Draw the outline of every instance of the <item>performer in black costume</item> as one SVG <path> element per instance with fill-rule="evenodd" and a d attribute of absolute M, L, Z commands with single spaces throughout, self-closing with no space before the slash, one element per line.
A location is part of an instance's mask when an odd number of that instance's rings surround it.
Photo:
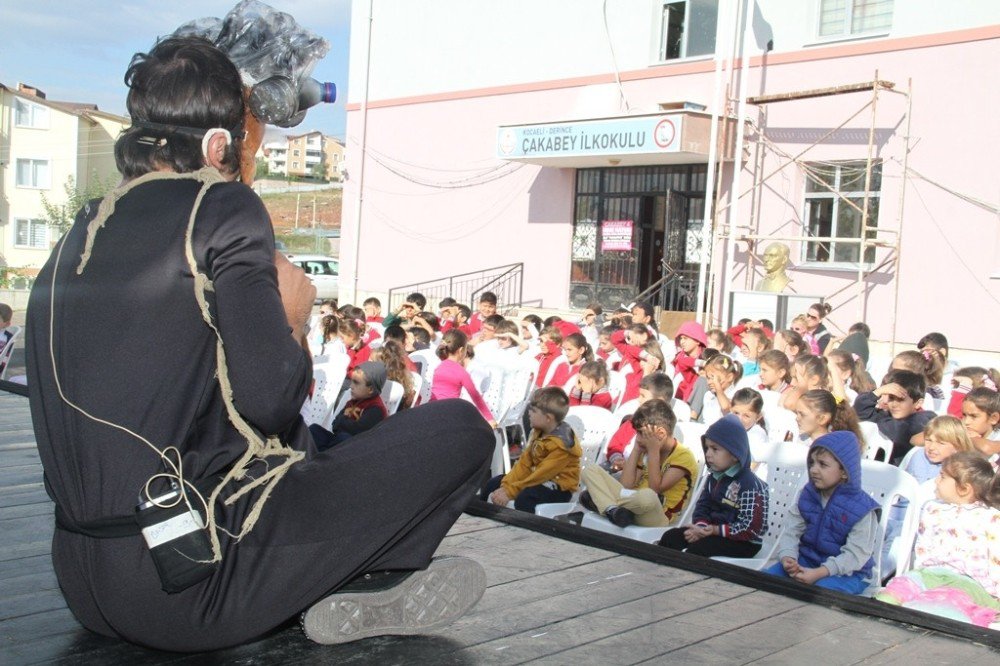
<path fill-rule="evenodd" d="M 272 227 L 260 199 L 238 178 L 245 106 L 239 73 L 224 55 L 205 40 L 187 38 L 162 40 L 148 55 L 136 57 L 126 76 L 133 125 L 117 141 L 115 155 L 128 188 L 86 205 L 37 278 L 28 310 L 27 349 L 31 410 L 47 487 L 58 508 L 52 558 L 58 579 L 72 613 L 90 630 L 159 649 L 189 651 L 216 649 L 251 640 L 305 611 L 306 634 L 320 642 L 339 642 L 382 633 L 423 631 L 453 620 L 476 602 L 485 584 L 481 567 L 465 559 L 430 560 L 439 543 L 485 478 L 495 438 L 473 406 L 449 400 L 406 411 L 344 444 L 319 455 L 299 414 L 311 381 L 311 362 L 302 345 L 302 333 L 315 293 L 305 276 L 275 252 Z M 176 593 L 165 593 L 149 549 L 132 517 L 150 477 L 163 472 L 182 475 L 186 487 L 198 487 L 217 523 L 217 561 L 208 577 Z M 343 617 L 346 608 L 369 603 L 399 609 L 438 587 L 459 593 L 436 617 L 383 614 L 373 623 Z M 225 350 L 225 367 L 220 367 L 216 334 L 204 319 L 196 297 L 195 272 L 208 277 L 207 307 Z M 256 436 L 280 438 L 240 468 L 250 444 L 234 423 L 243 419 Z M 174 469 L 136 434 L 158 448 L 177 447 L 183 467 Z M 225 499 L 270 471 L 280 473 L 229 504 Z M 228 414 L 219 378 L 230 381 L 237 418 Z M 186 258 L 186 233 L 197 202 L 190 243 L 194 256 Z M 156 479 L 143 500 L 166 488 Z M 211 503 L 218 478 L 231 477 Z M 188 497 L 196 510 L 204 507 L 193 489 Z"/>

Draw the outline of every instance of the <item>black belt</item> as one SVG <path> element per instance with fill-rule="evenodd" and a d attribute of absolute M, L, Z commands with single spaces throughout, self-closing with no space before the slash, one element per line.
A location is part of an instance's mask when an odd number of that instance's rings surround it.
<path fill-rule="evenodd" d="M 107 539 L 137 536 L 141 534 L 141 528 L 137 522 L 135 513 L 100 518 L 89 521 L 74 521 L 56 502 L 55 509 L 55 526 L 62 530 L 95 538 Z M 216 474 L 194 482 L 194 486 L 202 493 L 213 488 L 224 478 L 223 474 Z"/>

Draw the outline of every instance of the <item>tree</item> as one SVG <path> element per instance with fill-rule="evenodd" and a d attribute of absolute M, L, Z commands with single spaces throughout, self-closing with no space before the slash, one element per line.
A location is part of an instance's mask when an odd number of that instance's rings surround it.
<path fill-rule="evenodd" d="M 114 186 L 114 176 L 110 176 L 107 180 L 94 178 L 87 188 L 78 187 L 73 176 L 69 176 L 63 188 L 66 195 L 66 200 L 64 204 L 52 203 L 43 192 L 40 199 L 45 213 L 43 217 L 47 224 L 60 235 L 68 230 L 72 224 L 78 211 L 89 201 L 96 198 L 103 198 Z"/>
<path fill-rule="evenodd" d="M 268 163 L 265 158 L 256 158 L 256 169 L 255 178 L 264 178 L 270 175 Z"/>
<path fill-rule="evenodd" d="M 314 178 L 318 180 L 327 180 L 326 175 L 326 166 L 322 161 L 317 163 L 312 167 L 310 171 L 310 175 Z"/>

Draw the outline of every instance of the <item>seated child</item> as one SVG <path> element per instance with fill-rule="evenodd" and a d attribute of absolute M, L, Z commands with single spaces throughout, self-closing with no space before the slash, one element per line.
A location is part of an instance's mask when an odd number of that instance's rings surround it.
<path fill-rule="evenodd" d="M 541 330 L 539 338 L 540 342 L 540 352 L 535 359 L 539 361 L 539 366 L 534 385 L 539 388 L 554 385 L 553 379 L 559 367 L 564 361 L 561 351 L 562 339 L 562 334 L 559 329 L 553 326 L 548 326 Z"/>
<path fill-rule="evenodd" d="M 470 319 L 468 323 L 470 337 L 480 332 L 484 322 L 487 318 L 496 314 L 497 312 L 498 299 L 496 294 L 489 291 L 485 291 L 480 294 L 478 304 L 478 310 Z"/>
<path fill-rule="evenodd" d="M 741 339 L 740 352 L 743 358 L 742 362 L 744 379 L 749 378 L 756 378 L 760 373 L 759 360 L 761 355 L 770 349 L 771 343 L 765 332 L 762 328 L 750 328 L 741 335 Z"/>
<path fill-rule="evenodd" d="M 731 399 L 736 391 L 735 383 L 740 380 L 742 373 L 741 365 L 724 354 L 719 354 L 706 363 L 704 367 L 705 377 L 708 390 L 704 397 L 702 407 L 697 419 L 700 423 L 712 424 L 730 411 Z"/>
<path fill-rule="evenodd" d="M 913 569 L 893 579 L 874 597 L 881 601 L 987 627 L 996 620 L 1000 609 L 1000 480 L 990 465 L 973 451 L 953 455 L 944 462 L 936 484 L 939 502 L 928 502 L 922 513 L 913 552 Z"/>
<path fill-rule="evenodd" d="M 352 375 L 353 371 L 370 358 L 371 349 L 364 340 L 365 326 L 364 322 L 358 319 L 341 319 L 338 324 L 338 333 L 350 359 L 346 374 L 349 379 Z"/>
<path fill-rule="evenodd" d="M 903 469 L 920 482 L 920 494 L 912 510 L 920 511 L 926 502 L 933 500 L 935 496 L 935 481 L 939 476 L 943 463 L 956 453 L 976 451 L 960 420 L 950 416 L 937 416 L 929 422 L 924 431 L 924 445 L 916 448 Z M 897 498 L 891 508 L 883 541 L 882 570 L 888 572 L 896 567 L 896 554 L 892 549 L 892 543 L 901 533 L 909 501 L 903 498 Z"/>
<path fill-rule="evenodd" d="M 728 356 L 734 352 L 735 346 L 733 342 L 723 330 L 719 329 L 712 329 L 706 332 L 706 336 L 708 343 L 707 348 L 718 350 L 722 354 Z"/>
<path fill-rule="evenodd" d="M 661 370 L 665 364 L 665 360 L 658 342 L 649 339 L 642 348 L 638 371 L 625 374 L 625 388 L 620 402 L 625 403 L 638 398 L 642 379 Z"/>
<path fill-rule="evenodd" d="M 371 297 L 363 300 L 363 308 L 365 315 L 365 321 L 369 323 L 381 323 L 385 320 L 381 315 L 381 303 L 379 299 L 375 297 Z"/>
<path fill-rule="evenodd" d="M 591 464 L 583 469 L 582 476 L 587 490 L 582 493 L 580 501 L 588 509 L 605 516 L 618 527 L 625 527 L 633 523 L 645 527 L 657 527 L 670 525 L 678 519 L 688 502 L 699 473 L 699 465 L 689 449 L 675 440 L 673 434 L 677 419 L 668 403 L 661 399 L 653 399 L 640 406 L 632 417 L 632 423 L 637 432 L 635 445 L 625 464 L 619 481 L 599 466 Z M 575 514 L 568 514 L 572 521 Z"/>
<path fill-rule="evenodd" d="M 8 330 L 11 326 L 13 314 L 13 310 L 11 306 L 5 303 L 0 303 L 0 349 L 2 349 L 13 336 L 13 332 Z"/>
<path fill-rule="evenodd" d="M 446 333 L 435 353 L 441 361 L 434 371 L 431 389 L 431 401 L 460 398 L 464 389 L 485 420 L 494 428 L 496 423 L 490 409 L 464 366 L 465 359 L 469 352 L 468 339 L 460 330 L 453 328 Z"/>
<path fill-rule="evenodd" d="M 862 360 L 858 355 L 839 349 L 833 350 L 829 348 L 826 354 L 829 361 L 828 365 L 831 379 L 831 390 L 836 396 L 846 399 L 851 405 L 860 393 L 873 391 L 876 387 Z"/>
<path fill-rule="evenodd" d="M 673 373 L 682 375 L 682 380 L 676 388 L 676 397 L 682 400 L 688 400 L 698 377 L 696 361 L 708 345 L 707 337 L 701 324 L 693 321 L 688 321 L 681 325 L 675 338 L 675 345 L 679 350 L 673 360 Z"/>
<path fill-rule="evenodd" d="M 710 361 L 721 354 L 717 349 L 711 348 L 706 348 L 702 353 L 695 365 L 698 377 L 694 384 L 689 396 L 685 401 L 689 406 L 691 410 L 691 420 L 696 421 L 704 406 L 705 397 L 709 391 L 708 384 L 705 374 L 705 368 Z"/>
<path fill-rule="evenodd" d="M 912 350 L 901 352 L 895 356 L 890 365 L 890 370 L 907 370 L 924 376 L 927 393 L 936 400 L 943 400 L 946 395 L 941 385 L 945 368 L 945 359 L 940 353 L 934 353 L 929 349 L 922 351 L 916 351 Z M 946 409 L 946 405 L 942 405 L 942 409 Z"/>
<path fill-rule="evenodd" d="M 516 509 L 533 513 L 537 504 L 567 502 L 579 485 L 582 449 L 572 428 L 564 422 L 569 406 L 565 392 L 559 387 L 546 387 L 536 391 L 532 397 L 528 411 L 531 435 L 518 461 L 508 474 L 496 476 L 489 480 L 480 494 L 480 498 L 502 506 L 513 500 Z"/>
<path fill-rule="evenodd" d="M 822 389 L 813 389 L 802 394 L 797 402 L 795 413 L 799 431 L 799 437 L 796 441 L 808 445 L 822 436 L 834 431 L 847 431 L 853 433 L 861 445 L 864 452 L 865 443 L 856 414 L 851 406 L 844 399 L 838 402 L 832 392 Z"/>
<path fill-rule="evenodd" d="M 637 432 L 631 422 L 632 416 L 626 416 L 618 429 L 608 442 L 605 456 L 606 462 L 602 464 L 607 470 L 613 473 L 621 471 L 627 458 L 631 452 Z M 639 406 L 652 399 L 661 399 L 672 405 L 672 397 L 674 390 L 673 383 L 670 377 L 660 371 L 643 377 L 640 383 L 638 397 Z"/>
<path fill-rule="evenodd" d="M 761 391 L 768 390 L 779 394 L 780 398 L 778 406 L 787 409 L 798 400 L 799 391 L 791 385 L 791 363 L 784 352 L 772 349 L 765 352 L 759 357 L 760 371 L 760 383 L 756 388 Z M 784 433 L 776 433 L 768 433 L 773 441 L 784 441 Z"/>
<path fill-rule="evenodd" d="M 609 380 L 609 373 L 603 362 L 593 360 L 583 364 L 578 373 L 574 378 L 575 386 L 569 393 L 569 406 L 577 406 L 584 405 L 601 407 L 610 410 L 612 406 L 612 397 L 607 387 Z"/>
<path fill-rule="evenodd" d="M 891 370 L 886 376 L 881 386 L 872 392 L 860 394 L 855 401 L 854 408 L 860 420 L 874 422 L 878 425 L 880 432 L 894 442 L 890 461 L 896 465 L 911 448 L 913 444 L 921 444 L 923 439 L 923 431 L 927 423 L 937 414 L 921 409 L 926 391 L 924 376 L 905 370 Z"/>
<path fill-rule="evenodd" d="M 563 355 L 567 361 L 567 365 L 562 365 L 558 368 L 552 381 L 552 385 L 561 386 L 567 393 L 576 386 L 576 376 L 585 363 L 594 360 L 593 350 L 582 333 L 572 333 L 565 336 L 561 346 Z"/>
<path fill-rule="evenodd" d="M 610 371 L 619 371 L 623 359 L 611 341 L 611 337 L 618 329 L 610 325 L 603 327 L 599 333 L 596 357 L 604 362 Z"/>
<path fill-rule="evenodd" d="M 995 464 L 997 457 L 1000 453 L 1000 393 L 984 386 L 973 390 L 966 395 L 962 405 L 962 421 L 975 448 Z"/>
<path fill-rule="evenodd" d="M 759 392 L 751 388 L 743 388 L 733 394 L 730 405 L 730 412 L 738 417 L 746 430 L 749 444 L 766 444 L 768 440 L 767 432 L 762 424 L 763 398 Z"/>
<path fill-rule="evenodd" d="M 693 524 L 674 528 L 665 533 L 659 542 L 661 546 L 708 557 L 721 556 L 744 558 L 752 557 L 759 552 L 766 529 L 769 497 L 767 485 L 756 476 L 750 467 L 751 459 L 746 431 L 738 417 L 731 414 L 720 419 L 710 426 L 702 438 L 708 477 L 693 513 Z"/>
<path fill-rule="evenodd" d="M 413 376 L 408 368 L 407 362 L 412 363 L 401 344 L 394 340 L 386 340 L 382 346 L 372 351 L 371 360 L 380 362 L 386 367 L 386 378 L 399 384 L 403 389 L 403 395 L 397 408 L 397 412 L 407 408 L 414 402 L 415 390 Z"/>
<path fill-rule="evenodd" d="M 863 490 L 861 483 L 861 458 L 859 441 L 854 434 L 846 431 L 836 431 L 817 438 L 810 447 L 807 460 L 809 480 L 800 492 L 796 502 L 789 510 L 786 523 L 778 542 L 777 554 L 779 561 L 763 571 L 770 574 L 792 578 L 801 582 L 850 594 L 860 594 L 867 588 L 872 571 L 878 531 L 877 502 Z"/>
<path fill-rule="evenodd" d="M 997 392 L 1000 382 L 1000 370 L 971 366 L 956 369 L 951 378 L 952 389 L 947 410 L 948 414 L 960 419 L 962 418 L 962 405 L 966 395 L 974 389 L 984 387 Z"/>
<path fill-rule="evenodd" d="M 351 396 L 344 408 L 334 419 L 330 431 L 317 424 L 313 424 L 308 427 L 317 447 L 321 451 L 343 442 L 353 436 L 371 429 L 388 416 L 386 408 L 381 398 L 381 393 L 387 377 L 386 368 L 381 362 L 368 361 L 359 365 L 352 373 L 350 380 L 350 388 Z"/>
<path fill-rule="evenodd" d="M 794 361 L 798 356 L 811 353 L 810 347 L 799 333 L 790 329 L 776 331 L 773 340 L 774 349 L 783 352 L 790 362 Z"/>

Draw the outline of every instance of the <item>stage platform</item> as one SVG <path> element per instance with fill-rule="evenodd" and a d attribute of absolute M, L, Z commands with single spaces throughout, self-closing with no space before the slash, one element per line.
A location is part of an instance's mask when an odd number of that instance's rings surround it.
<path fill-rule="evenodd" d="M 88 633 L 77 624 L 62 599 L 51 566 L 52 505 L 44 492 L 26 398 L 0 391 L 0 664 L 68 663 L 389 664 L 516 664 L 534 662 L 556 664 L 720 663 L 730 665 L 751 663 L 894 664 L 998 664 L 997 640 L 985 632 L 948 635 L 940 630 L 871 617 L 869 605 L 845 612 L 852 603 L 839 595 L 802 593 L 800 588 L 721 566 L 670 553 L 665 562 L 656 549 L 479 504 L 458 521 L 438 552 L 473 557 L 486 567 L 489 589 L 474 611 L 438 634 L 418 637 L 384 637 L 337 647 L 313 645 L 293 622 L 253 644 L 208 654 L 188 655 L 149 651 Z M 946 622 L 945 629 L 965 626 Z"/>

